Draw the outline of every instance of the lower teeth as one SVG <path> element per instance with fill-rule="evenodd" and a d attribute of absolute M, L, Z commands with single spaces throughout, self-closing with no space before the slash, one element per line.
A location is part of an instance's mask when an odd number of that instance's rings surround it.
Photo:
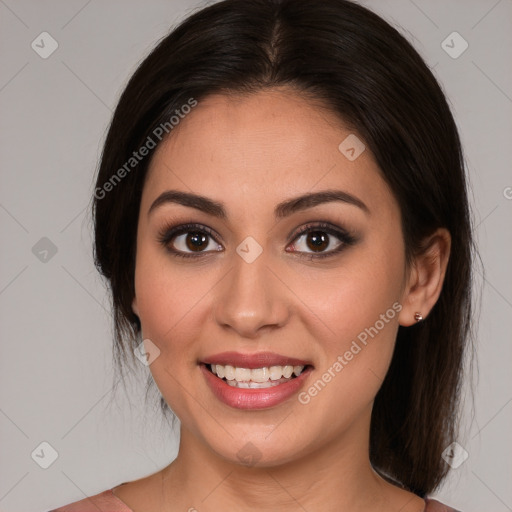
<path fill-rule="evenodd" d="M 255 389 L 259 389 L 273 387 L 288 381 L 292 380 L 292 378 L 282 378 L 275 381 L 270 380 L 263 383 L 259 383 L 251 381 L 245 382 L 239 382 L 235 380 L 229 380 L 223 379 L 228 385 L 232 387 L 242 388 L 249 389 L 247 388 Z"/>

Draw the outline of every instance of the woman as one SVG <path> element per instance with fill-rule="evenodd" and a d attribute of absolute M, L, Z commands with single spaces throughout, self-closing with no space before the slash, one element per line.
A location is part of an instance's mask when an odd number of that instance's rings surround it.
<path fill-rule="evenodd" d="M 462 151 L 455 123 L 439 85 L 419 55 L 397 31 L 372 12 L 346 0 L 225 0 L 196 12 L 158 44 L 133 75 L 117 106 L 104 147 L 94 198 L 96 265 L 111 287 L 116 331 L 116 349 L 121 363 L 134 354 L 146 363 L 160 392 L 163 411 L 172 410 L 181 421 L 179 455 L 163 470 L 56 510 L 62 512 L 91 510 L 93 505 L 104 512 L 153 512 L 237 510 L 324 510 L 428 512 L 453 509 L 427 498 L 447 475 L 446 449 L 456 440 L 458 393 L 470 327 L 472 238 Z"/>

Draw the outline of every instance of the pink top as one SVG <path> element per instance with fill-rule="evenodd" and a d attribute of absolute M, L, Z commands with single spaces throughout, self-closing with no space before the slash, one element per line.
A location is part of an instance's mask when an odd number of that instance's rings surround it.
<path fill-rule="evenodd" d="M 96 495 L 50 511 L 48 512 L 134 512 L 112 492 L 112 488 Z M 454 509 L 447 506 L 435 500 L 427 499 L 425 500 L 426 504 L 425 512 L 459 512 Z"/>

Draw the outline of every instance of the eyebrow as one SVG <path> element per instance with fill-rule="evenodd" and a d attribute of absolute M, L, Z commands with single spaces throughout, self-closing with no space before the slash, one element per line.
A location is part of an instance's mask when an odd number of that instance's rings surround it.
<path fill-rule="evenodd" d="M 362 200 L 344 191 L 338 190 L 326 190 L 312 193 L 308 193 L 289 199 L 278 204 L 273 211 L 276 219 L 284 218 L 293 214 L 324 203 L 333 202 L 341 202 L 355 206 L 363 210 L 366 214 L 370 214 L 370 210 Z M 227 214 L 223 204 L 201 195 L 175 190 L 167 190 L 157 197 L 148 210 L 148 215 L 164 204 L 173 203 L 197 209 L 209 215 L 222 219 L 227 219 Z"/>

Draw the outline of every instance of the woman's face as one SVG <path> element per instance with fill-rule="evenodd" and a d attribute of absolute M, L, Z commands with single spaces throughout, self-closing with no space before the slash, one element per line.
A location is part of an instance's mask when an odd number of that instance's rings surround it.
<path fill-rule="evenodd" d="M 213 95 L 201 101 L 174 129 L 171 136 L 154 154 L 143 190 L 137 236 L 134 310 L 141 320 L 143 337 L 152 362 L 149 368 L 165 400 L 181 420 L 182 439 L 195 439 L 203 451 L 237 463 L 282 464 L 343 440 L 345 447 L 366 445 L 372 404 L 390 363 L 407 285 L 404 247 L 399 208 L 368 149 L 334 115 L 284 88 L 244 96 Z M 213 368 L 230 377 L 232 386 L 211 372 L 207 363 L 220 363 Z M 178 195 L 163 195 L 172 191 L 190 195 L 185 205 Z M 301 376 L 288 379 L 291 367 L 298 372 Z M 171 228 L 193 224 L 173 234 Z"/>

